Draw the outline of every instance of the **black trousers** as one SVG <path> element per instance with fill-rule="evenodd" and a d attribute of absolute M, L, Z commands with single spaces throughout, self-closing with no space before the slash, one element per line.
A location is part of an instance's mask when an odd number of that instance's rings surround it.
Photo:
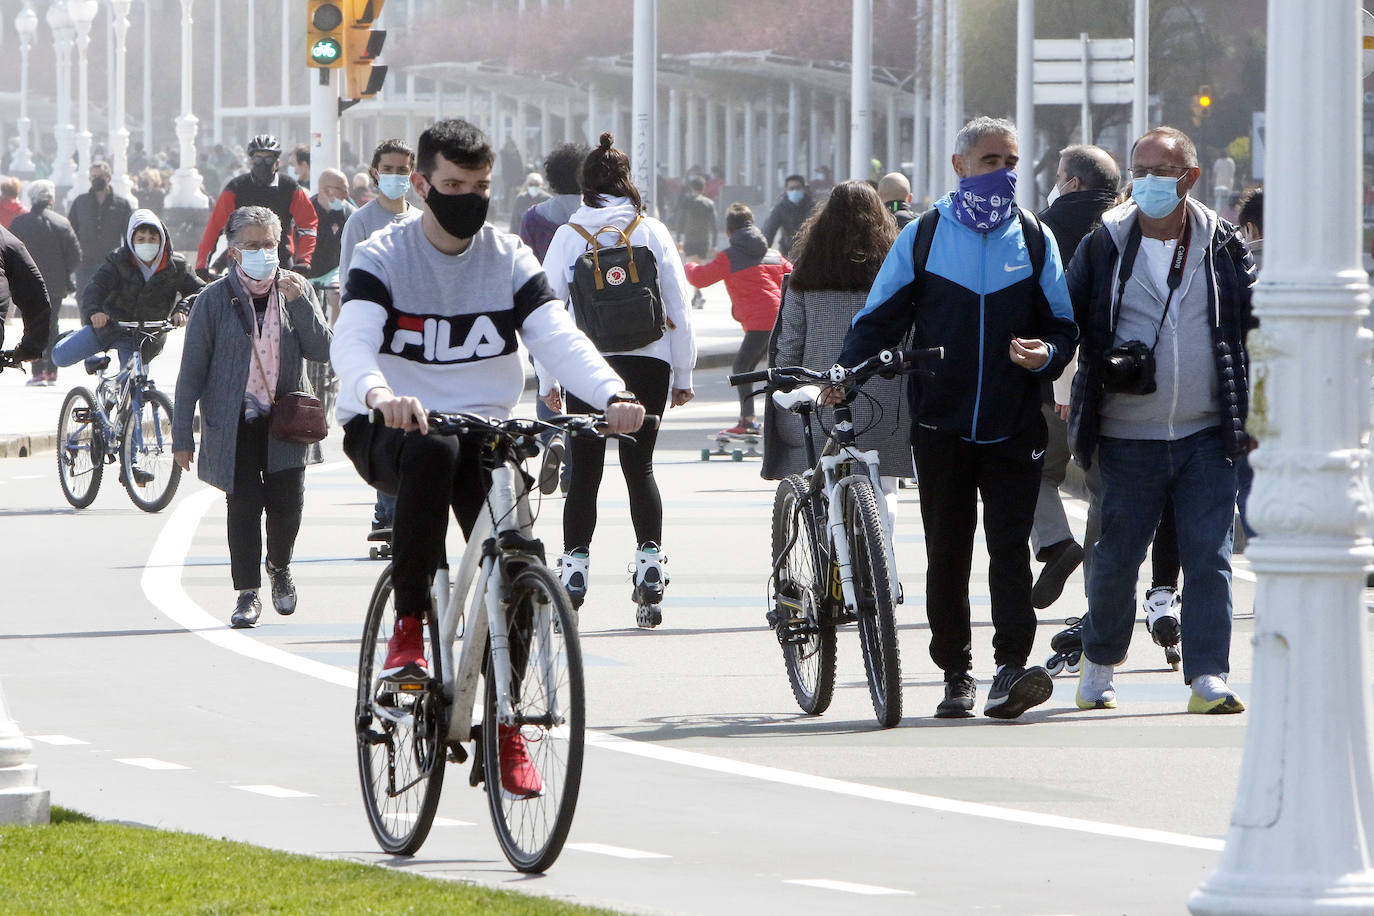
<path fill-rule="evenodd" d="M 734 374 L 752 371 L 763 358 L 767 351 L 771 330 L 745 331 L 744 336 L 736 355 L 732 368 Z M 740 415 L 742 419 L 755 417 L 754 398 L 752 394 L 753 385 L 742 385 L 738 387 L 740 407 Z"/>
<path fill-rule="evenodd" d="M 605 462 L 605 441 L 589 437 L 573 437 L 569 443 L 569 451 L 572 456 L 572 471 L 564 511 L 564 550 L 589 547 L 597 523 L 597 500 Z M 638 545 L 650 541 L 661 544 L 663 511 L 660 492 L 653 473 L 653 456 L 658 429 L 646 425 L 634 434 L 635 443 L 618 442 L 619 459 L 627 485 L 631 516 Z M 638 356 L 607 356 L 607 361 L 641 402 L 648 414 L 662 416 L 667 402 L 671 371 L 667 363 L 657 358 Z M 572 395 L 568 395 L 569 413 L 577 413 L 596 409 Z"/>
<path fill-rule="evenodd" d="M 237 433 L 233 492 L 226 495 L 228 537 L 233 585 L 238 590 L 261 588 L 261 570 L 263 517 L 266 516 L 267 560 L 276 568 L 285 568 L 290 563 L 302 519 L 304 467 L 270 473 L 266 472 L 269 435 L 267 417 L 249 421 L 241 417 Z"/>
<path fill-rule="evenodd" d="M 344 425 L 344 451 L 366 481 L 377 490 L 397 497 L 393 530 L 392 584 L 397 615 L 422 615 L 429 610 L 431 578 L 444 558 L 449 512 L 456 516 L 465 537 L 471 533 L 485 500 L 489 476 L 481 469 L 477 449 L 465 446 L 458 437 L 409 433 L 370 422 L 367 415 L 357 416 Z"/>
<path fill-rule="evenodd" d="M 1037 414 L 1035 422 L 1013 438 L 992 444 L 975 444 L 951 433 L 916 426 L 914 433 L 914 451 L 927 553 L 927 613 L 931 631 L 930 655 L 945 672 L 968 672 L 972 667 L 969 585 L 979 496 L 982 500 L 984 537 L 990 558 L 988 576 L 994 634 L 993 641 L 995 663 L 1024 666 L 1032 649 L 1038 620 L 1032 607 L 1029 537 L 1037 501 L 1047 435 L 1043 419 Z"/>

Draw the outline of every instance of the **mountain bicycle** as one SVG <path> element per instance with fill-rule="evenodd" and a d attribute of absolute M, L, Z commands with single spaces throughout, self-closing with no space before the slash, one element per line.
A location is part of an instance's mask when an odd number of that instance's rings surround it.
<path fill-rule="evenodd" d="M 134 505 L 147 512 L 157 512 L 169 505 L 177 490 L 182 472 L 172 457 L 172 402 L 148 376 L 142 349 L 174 328 L 170 322 L 146 323 L 115 322 L 132 335 L 135 344 L 129 360 L 119 371 L 107 372 L 112 359 L 108 354 L 86 361 L 87 373 L 99 376 L 94 393 L 87 387 L 72 388 L 64 399 L 59 416 L 56 456 L 59 481 L 65 498 L 75 509 L 89 507 L 98 493 L 106 464 L 121 463 L 120 478 Z"/>
<path fill-rule="evenodd" d="M 580 785 L 585 723 L 583 667 L 574 609 L 558 577 L 547 565 L 543 543 L 535 538 L 524 461 L 539 454 L 541 430 L 563 430 L 567 436 L 630 437 L 604 432 L 604 421 L 596 415 L 556 416 L 545 421 L 524 419 L 490 420 L 466 414 L 429 413 L 429 435 L 462 435 L 465 447 L 479 448 L 489 485 L 486 500 L 452 580 L 447 560 L 439 566 L 432 584 L 432 609 L 425 621 L 424 634 L 428 681 L 396 684 L 379 679 L 395 620 L 389 563 L 372 593 L 361 646 L 355 716 L 360 781 L 371 828 L 382 849 L 392 854 L 413 855 L 425 841 L 436 812 L 447 762 L 462 763 L 468 760 L 467 741 L 474 745 L 470 785 L 485 783 L 490 816 L 504 855 L 521 872 L 544 872 L 558 857 L 571 825 Z M 502 789 L 499 731 L 517 727 L 543 784 L 534 797 L 516 798 Z M 484 676 L 481 724 L 472 723 L 479 676 Z M 455 642 L 462 642 L 456 668 L 453 659 Z"/>
<path fill-rule="evenodd" d="M 818 459 L 810 422 L 823 390 L 816 383 L 832 385 L 858 384 L 874 375 L 890 376 L 914 371 L 922 362 L 943 357 L 943 347 L 918 350 L 886 350 L 850 369 L 836 365 L 827 371 L 795 367 L 772 368 L 730 376 L 731 385 L 766 382 L 763 390 L 778 406 L 801 416 L 809 471 L 784 478 L 778 486 L 773 503 L 771 597 L 767 619 L 781 645 L 793 695 L 804 712 L 817 716 L 827 709 L 833 697 L 837 658 L 836 626 L 856 622 L 873 710 L 881 727 L 895 727 L 902 715 L 901 674 L 894 606 L 900 602 L 892 545 L 882 522 L 878 452 L 857 447 L 850 403 L 854 392 L 834 408 L 833 431 Z"/>

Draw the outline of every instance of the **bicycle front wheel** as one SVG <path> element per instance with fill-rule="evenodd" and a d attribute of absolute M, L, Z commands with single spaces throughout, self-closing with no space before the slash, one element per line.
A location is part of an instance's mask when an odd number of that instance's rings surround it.
<path fill-rule="evenodd" d="M 133 503 L 145 512 L 158 512 L 170 503 L 179 486 L 181 470 L 173 458 L 172 441 L 172 403 L 165 393 L 150 389 L 137 394 L 138 410 L 132 412 L 125 424 L 121 446 L 122 481 Z"/>
<path fill-rule="evenodd" d="M 493 666 L 488 658 L 483 724 L 481 731 L 487 798 L 498 841 L 511 864 L 522 872 L 544 872 L 558 858 L 570 828 L 578 796 L 583 762 L 585 717 L 582 656 L 571 604 L 557 577 L 543 565 L 530 565 L 517 572 L 509 583 L 508 634 L 511 668 L 510 696 L 514 722 L 500 723 Z"/>
<path fill-rule="evenodd" d="M 76 509 L 88 507 L 96 498 L 103 474 L 106 445 L 94 395 L 85 387 L 76 387 L 69 392 L 62 404 L 57 432 L 56 458 L 60 486 L 67 501 Z"/>
<path fill-rule="evenodd" d="M 859 634 L 874 713 L 882 727 L 893 727 L 900 721 L 902 713 L 901 672 L 890 576 L 886 560 L 885 535 L 871 482 L 861 477 L 850 481 L 845 490 L 845 517 L 851 556 Z"/>
<path fill-rule="evenodd" d="M 392 599 L 391 570 L 389 564 L 375 587 L 366 620 L 359 659 L 355 720 L 359 770 L 362 792 L 372 831 L 384 852 L 407 856 L 417 852 L 429 833 L 438 804 L 445 771 L 446 755 L 447 707 L 443 697 L 437 622 L 433 613 L 424 631 L 425 651 L 431 677 L 422 690 L 404 691 L 380 684 L 375 678 L 385 661 L 396 618 Z"/>
<path fill-rule="evenodd" d="M 785 665 L 794 697 L 802 711 L 817 716 L 827 709 L 833 697 L 836 673 L 836 632 L 822 608 L 824 586 L 823 577 L 816 568 L 815 547 L 817 531 L 814 511 L 806 498 L 808 491 L 807 481 L 799 475 L 791 475 L 779 482 L 773 505 L 772 552 L 777 570 L 772 621 L 782 647 Z"/>

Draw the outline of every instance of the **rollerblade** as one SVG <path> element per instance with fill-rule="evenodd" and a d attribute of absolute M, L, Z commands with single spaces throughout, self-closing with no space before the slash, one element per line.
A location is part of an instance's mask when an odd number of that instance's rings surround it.
<path fill-rule="evenodd" d="M 588 586 L 589 564 L 589 552 L 584 548 L 576 548 L 571 551 L 563 553 L 558 560 L 561 581 L 570 599 L 575 610 L 580 609 L 585 600 Z"/>
<path fill-rule="evenodd" d="M 1176 671 L 1180 669 L 1182 659 L 1180 646 L 1181 640 L 1181 600 L 1175 588 L 1170 586 L 1161 586 L 1148 589 L 1144 604 L 1147 630 L 1156 644 L 1164 648 L 1166 662 Z"/>
<path fill-rule="evenodd" d="M 643 544 L 636 552 L 632 569 L 634 584 L 632 599 L 636 604 L 636 625 L 641 628 L 649 629 L 659 626 L 662 621 L 661 604 L 668 579 L 663 573 L 663 566 L 666 562 L 666 556 L 662 555 L 658 545 L 651 541 Z"/>
<path fill-rule="evenodd" d="M 1056 676 L 1061 672 L 1067 670 L 1070 674 L 1078 673 L 1081 666 L 1083 650 L 1082 642 L 1083 618 L 1071 618 L 1064 620 L 1068 627 L 1051 637 L 1051 646 L 1054 652 L 1044 665 L 1051 676 Z"/>

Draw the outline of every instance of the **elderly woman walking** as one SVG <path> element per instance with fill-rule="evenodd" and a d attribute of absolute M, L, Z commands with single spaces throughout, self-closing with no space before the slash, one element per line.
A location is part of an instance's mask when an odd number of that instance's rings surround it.
<path fill-rule="evenodd" d="M 281 225 L 277 215 L 262 206 L 235 209 L 225 229 L 233 267 L 200 294 L 188 324 L 176 394 L 173 431 L 174 458 L 188 470 L 194 453 L 192 418 L 198 403 L 203 418 L 199 478 L 226 492 L 228 537 L 233 585 L 239 594 L 230 624 L 237 628 L 255 626 L 261 614 L 260 598 L 263 518 L 265 513 L 267 541 L 266 566 L 271 582 L 273 604 L 279 615 L 293 614 L 298 597 L 288 568 L 301 521 L 307 446 L 270 437 L 268 418 L 278 397 L 306 387 L 303 360 L 328 361 L 331 331 L 307 279 L 277 267 Z"/>

